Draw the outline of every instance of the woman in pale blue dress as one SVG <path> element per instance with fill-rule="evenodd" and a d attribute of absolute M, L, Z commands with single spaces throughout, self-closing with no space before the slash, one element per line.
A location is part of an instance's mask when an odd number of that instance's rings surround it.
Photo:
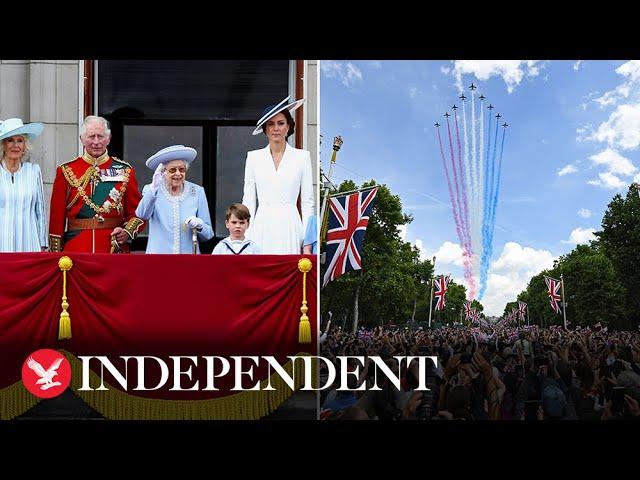
<path fill-rule="evenodd" d="M 214 236 L 207 200 L 203 187 L 186 181 L 186 174 L 189 166 L 197 154 L 195 149 L 181 145 L 174 145 L 163 149 L 150 157 L 146 162 L 147 167 L 155 170 L 152 183 L 143 187 L 142 198 L 136 210 L 136 215 L 148 222 L 149 233 L 146 253 L 164 253 L 185 254 L 199 252 L 198 241 L 207 241 Z"/>
<path fill-rule="evenodd" d="M 21 119 L 12 118 L 0 122 L 0 138 L 2 145 L 0 164 L 0 252 L 27 252 L 46 251 L 48 247 L 48 235 L 44 213 L 43 185 L 40 166 L 26 161 L 31 148 L 29 141 L 38 136 L 45 126 L 41 123 L 24 124 Z"/>

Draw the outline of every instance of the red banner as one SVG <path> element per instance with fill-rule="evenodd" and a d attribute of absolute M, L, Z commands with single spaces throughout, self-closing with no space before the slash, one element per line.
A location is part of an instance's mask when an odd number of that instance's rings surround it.
<path fill-rule="evenodd" d="M 317 268 L 315 256 L 279 255 L 236 256 L 71 254 L 72 268 L 68 271 L 66 292 L 72 337 L 66 340 L 58 340 L 63 282 L 63 275 L 57 263 L 64 254 L 34 253 L 30 254 L 0 254 L 0 391 L 20 381 L 21 366 L 30 353 L 43 347 L 65 350 L 75 357 L 82 355 L 106 355 L 121 369 L 125 362 L 117 363 L 121 355 L 137 356 L 150 355 L 167 359 L 169 355 L 195 356 L 272 355 L 284 365 L 287 356 L 302 353 L 316 355 L 317 321 Z M 169 392 L 169 387 L 151 392 L 127 392 L 136 396 L 174 400 L 210 399 L 237 393 L 229 391 L 234 379 L 233 370 L 216 384 L 220 391 Z M 311 260 L 312 269 L 306 276 L 306 296 L 311 332 L 311 344 L 299 343 L 299 331 L 303 293 L 303 274 L 297 266 L 301 257 Z M 254 380 L 264 380 L 267 375 L 266 365 L 254 367 Z M 129 368 L 130 384 L 135 381 L 135 368 Z M 105 375 L 105 382 L 116 388 L 113 378 Z M 98 374 L 100 369 L 97 363 L 91 369 Z M 201 360 L 198 370 L 206 363 Z"/>

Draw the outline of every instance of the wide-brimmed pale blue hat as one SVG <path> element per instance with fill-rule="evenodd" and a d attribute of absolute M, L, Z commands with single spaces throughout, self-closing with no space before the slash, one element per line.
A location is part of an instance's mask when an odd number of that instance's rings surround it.
<path fill-rule="evenodd" d="M 286 109 L 292 112 L 298 108 L 304 103 L 305 99 L 300 99 L 291 103 L 287 103 L 289 100 L 290 96 L 287 96 L 285 99 L 276 105 L 272 105 L 266 108 L 265 109 L 261 117 L 258 121 L 252 135 L 257 135 L 262 133 L 262 126 L 271 118 Z"/>
<path fill-rule="evenodd" d="M 150 157 L 146 161 L 146 166 L 153 170 L 155 170 L 160 164 L 164 164 L 174 160 L 182 160 L 189 164 L 194 160 L 197 155 L 197 151 L 193 148 L 182 145 L 174 145 L 162 149 Z"/>
<path fill-rule="evenodd" d="M 30 123 L 25 125 L 20 118 L 11 118 L 4 121 L 0 121 L 0 140 L 14 136 L 19 135 L 27 136 L 30 140 L 41 134 L 44 128 L 44 123 Z"/>

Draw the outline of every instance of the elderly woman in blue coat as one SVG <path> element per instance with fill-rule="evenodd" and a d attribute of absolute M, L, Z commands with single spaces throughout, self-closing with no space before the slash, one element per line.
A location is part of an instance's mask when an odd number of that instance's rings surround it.
<path fill-rule="evenodd" d="M 146 166 L 155 171 L 152 182 L 143 188 L 143 196 L 136 210 L 136 215 L 148 222 L 148 241 L 146 253 L 193 253 L 194 245 L 198 254 L 200 249 L 193 240 L 206 241 L 214 236 L 207 200 L 203 187 L 186 181 L 187 170 L 197 155 L 196 149 L 182 145 L 173 145 L 159 151 L 147 159 Z"/>
<path fill-rule="evenodd" d="M 45 251 L 48 247 L 48 235 L 44 211 L 44 196 L 41 170 L 38 164 L 27 161 L 31 147 L 30 142 L 42 132 L 44 127 L 42 123 L 23 124 L 20 118 L 11 118 L 0 122 L 0 252 L 22 252 Z"/>

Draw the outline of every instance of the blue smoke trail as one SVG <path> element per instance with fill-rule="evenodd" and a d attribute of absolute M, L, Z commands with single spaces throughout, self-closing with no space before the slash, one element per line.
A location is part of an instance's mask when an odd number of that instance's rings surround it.
<path fill-rule="evenodd" d="M 488 116 L 487 145 L 488 143 L 485 165 L 485 175 L 484 204 L 482 226 L 482 249 L 483 253 L 481 267 L 485 260 L 488 239 L 487 232 L 487 225 L 491 206 L 490 201 L 492 190 L 492 182 L 489 176 L 489 169 L 491 153 L 491 124 L 492 120 L 491 115 L 491 111 L 489 108 Z"/>
<path fill-rule="evenodd" d="M 503 127 L 503 133 L 501 145 L 501 149 L 497 173 L 497 184 L 496 189 L 495 200 L 492 211 L 492 224 L 495 225 L 495 220 L 497 199 L 499 195 L 500 184 L 501 176 L 501 171 L 503 155 L 504 145 L 506 133 L 506 127 Z M 490 242 L 490 253 L 493 249 L 492 247 L 493 243 L 494 227 L 491 231 Z"/>
<path fill-rule="evenodd" d="M 488 209 L 484 210 L 487 212 L 486 222 L 483 231 L 483 254 L 481 266 L 481 286 L 479 298 L 481 299 L 486 289 L 488 270 L 492 253 L 492 240 L 494 227 L 495 213 L 495 209 L 497 202 L 497 186 L 495 180 L 495 170 L 499 121 L 496 119 L 496 125 L 494 143 L 493 153 L 492 157 L 491 184 L 487 185 L 491 188 Z M 498 175 L 499 173 L 500 167 L 498 167 Z"/>

